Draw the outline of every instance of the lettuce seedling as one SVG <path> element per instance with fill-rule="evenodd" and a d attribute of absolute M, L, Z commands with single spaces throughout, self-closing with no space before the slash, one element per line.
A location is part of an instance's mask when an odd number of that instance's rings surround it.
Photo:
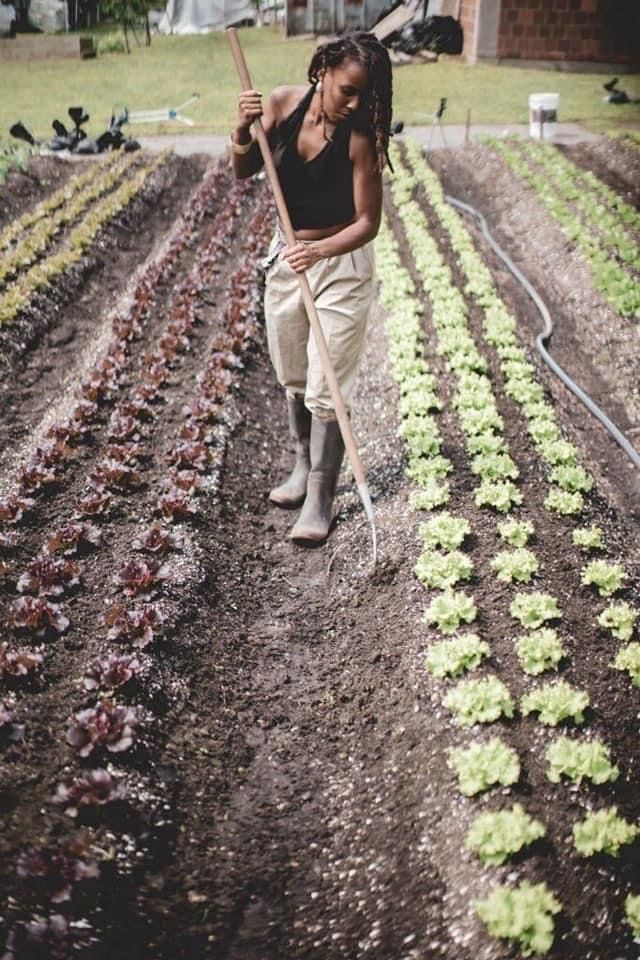
<path fill-rule="evenodd" d="M 125 799 L 127 791 L 122 774 L 118 775 L 103 769 L 95 769 L 80 774 L 75 779 L 62 782 L 58 784 L 51 801 L 64 807 L 64 811 L 68 816 L 76 818 L 82 807 L 102 806 L 115 801 Z"/>
<path fill-rule="evenodd" d="M 521 712 L 525 716 L 532 712 L 539 712 L 539 723 L 554 726 L 566 719 L 572 719 L 574 723 L 579 724 L 584 722 L 583 712 L 588 706 L 590 701 L 588 693 L 573 687 L 564 680 L 560 680 L 544 684 L 524 695 L 521 700 Z"/>
<path fill-rule="evenodd" d="M 640 941 L 640 895 L 635 895 L 629 894 L 625 901 L 625 911 L 627 922 L 631 926 L 636 942 Z"/>
<path fill-rule="evenodd" d="M 635 624 L 639 613 L 626 602 L 617 604 L 612 604 L 605 608 L 598 617 L 598 623 L 602 626 L 610 630 L 613 636 L 617 639 L 625 641 L 630 640 L 633 634 Z"/>
<path fill-rule="evenodd" d="M 421 524 L 419 528 L 419 535 L 425 548 L 441 548 L 445 550 L 453 550 L 459 548 L 471 531 L 469 521 L 464 518 L 452 516 L 449 512 L 445 511 L 430 520 Z"/>
<path fill-rule="evenodd" d="M 517 944 L 522 956 L 540 955 L 548 952 L 552 945 L 554 936 L 553 915 L 561 912 L 561 905 L 544 883 L 532 884 L 525 880 L 517 887 L 497 886 L 485 900 L 475 902 L 475 909 L 479 916 L 487 926 L 492 936 L 509 940 Z"/>
<path fill-rule="evenodd" d="M 610 762 L 610 752 L 608 747 L 598 740 L 579 741 L 562 735 L 554 740 L 547 748 L 545 755 L 548 762 L 547 777 L 552 783 L 559 783 L 563 775 L 578 785 L 586 778 L 596 785 L 615 780 L 619 777 L 619 768 Z"/>
<path fill-rule="evenodd" d="M 532 593 L 517 593 L 510 606 L 510 612 L 513 617 L 519 620 L 523 627 L 533 629 L 541 626 L 546 620 L 560 619 L 563 611 L 559 608 L 556 598 L 549 594 L 540 592 Z"/>
<path fill-rule="evenodd" d="M 59 604 L 52 603 L 42 597 L 33 597 L 28 595 L 14 600 L 9 607 L 7 615 L 7 622 L 10 628 L 27 631 L 38 637 L 44 637 L 53 634 L 58 635 L 63 633 L 69 627 L 70 623 Z"/>
<path fill-rule="evenodd" d="M 0 680 L 22 678 L 39 673 L 41 671 L 44 659 L 42 654 L 38 651 L 26 650 L 10 650 L 7 641 L 0 643 Z"/>
<path fill-rule="evenodd" d="M 483 480 L 476 490 L 474 498 L 476 505 L 480 507 L 487 506 L 503 513 L 509 512 L 513 506 L 522 503 L 524 497 L 513 482 L 509 480 Z"/>
<path fill-rule="evenodd" d="M 109 607 L 103 615 L 104 622 L 109 628 L 107 639 L 130 642 L 134 648 L 142 649 L 152 642 L 162 625 L 163 617 L 157 605 L 153 604 L 144 604 L 139 608 L 127 609 L 124 604 L 116 603 Z"/>
<path fill-rule="evenodd" d="M 529 582 L 534 574 L 538 571 L 539 565 L 534 553 L 524 547 L 518 547 L 511 550 L 500 551 L 491 561 L 491 566 L 497 573 L 497 578 L 504 582 Z"/>
<path fill-rule="evenodd" d="M 467 555 L 458 550 L 454 550 L 444 553 L 429 549 L 424 551 L 419 557 L 414 567 L 414 572 L 420 581 L 427 587 L 444 589 L 453 586 L 461 580 L 469 580 L 473 569 L 473 563 Z"/>
<path fill-rule="evenodd" d="M 96 706 L 82 710 L 72 716 L 66 735 L 66 742 L 74 748 L 81 757 L 87 757 L 96 746 L 104 747 L 111 752 L 119 752 L 127 750 L 134 741 L 134 728 L 139 719 L 139 710 L 130 706 L 120 705 L 112 700 L 101 700 Z"/>
<path fill-rule="evenodd" d="M 510 810 L 482 813 L 473 822 L 466 835 L 465 844 L 466 848 L 477 854 L 485 864 L 493 866 L 501 865 L 512 855 L 545 835 L 545 827 L 541 822 L 530 817 L 519 803 L 515 803 Z"/>
<path fill-rule="evenodd" d="M 516 642 L 517 653 L 523 670 L 530 675 L 538 675 L 549 669 L 555 669 L 565 655 L 565 650 L 556 630 L 547 627 L 534 630 L 519 637 Z"/>
<path fill-rule="evenodd" d="M 66 556 L 71 556 L 82 551 L 82 548 L 89 546 L 98 548 L 102 542 L 102 533 L 100 529 L 91 523 L 85 522 L 83 523 L 69 523 L 58 528 L 48 537 L 44 550 L 47 554 L 61 553 Z"/>
<path fill-rule="evenodd" d="M 593 486 L 593 478 L 579 465 L 564 464 L 554 467 L 551 474 L 551 480 L 560 488 L 571 493 L 580 492 L 587 492 L 591 490 Z"/>
<path fill-rule="evenodd" d="M 604 546 L 602 530 L 597 526 L 593 525 L 589 527 L 578 528 L 573 531 L 572 536 L 573 543 L 577 546 L 586 551 L 597 550 L 603 550 Z"/>
<path fill-rule="evenodd" d="M 498 533 L 501 539 L 513 547 L 524 547 L 534 533 L 534 524 L 530 521 L 505 520 L 499 522 L 497 526 Z"/>
<path fill-rule="evenodd" d="M 472 796 L 483 791 L 496 784 L 500 784 L 507 787 L 517 782 L 520 775 L 520 763 L 516 751 L 506 745 L 498 738 L 493 738 L 485 743 L 475 743 L 463 748 L 452 748 L 448 751 L 449 757 L 449 764 L 458 776 L 460 792 L 466 796 Z"/>
<path fill-rule="evenodd" d="M 125 563 L 114 577 L 114 582 L 122 587 L 123 591 L 127 596 L 142 595 L 147 596 L 151 591 L 169 577 L 169 566 L 152 559 L 146 560 L 134 559 Z"/>
<path fill-rule="evenodd" d="M 634 686 L 640 686 L 640 642 L 635 641 L 630 643 L 619 651 L 613 663 L 613 667 L 618 670 L 626 670 L 631 678 Z"/>
<path fill-rule="evenodd" d="M 435 624 L 441 633 L 448 634 L 455 632 L 462 622 L 469 623 L 476 619 L 477 611 L 473 598 L 461 591 L 455 591 L 451 588 L 447 588 L 440 595 L 435 597 L 425 611 L 423 619 L 426 624 Z"/>
<path fill-rule="evenodd" d="M 453 712 L 459 725 L 470 726 L 479 723 L 488 723 L 497 720 L 502 716 L 513 717 L 514 705 L 508 688 L 495 676 L 460 681 L 449 690 L 443 702 L 446 707 Z"/>
<path fill-rule="evenodd" d="M 425 664 L 430 673 L 437 678 L 454 677 L 476 668 L 485 656 L 490 654 L 490 646 L 473 632 L 459 635 L 451 639 L 437 642 L 431 645 L 425 659 Z"/>
<path fill-rule="evenodd" d="M 610 596 L 619 590 L 622 586 L 623 582 L 627 579 L 627 575 L 622 566 L 618 564 L 611 564 L 603 560 L 592 560 L 583 571 L 581 581 L 584 585 L 595 585 L 600 596 Z"/>
<path fill-rule="evenodd" d="M 584 820 L 573 825 L 574 845 L 578 852 L 584 856 L 591 856 L 597 853 L 605 853 L 612 856 L 617 856 L 620 851 L 620 847 L 634 841 L 640 833 L 640 828 L 636 824 L 630 823 L 618 815 L 616 806 L 588 813 Z"/>
<path fill-rule="evenodd" d="M 544 501 L 544 505 L 548 510 L 553 511 L 562 515 L 571 515 L 580 513 L 583 509 L 584 505 L 584 500 L 580 492 L 569 492 L 553 486 Z"/>

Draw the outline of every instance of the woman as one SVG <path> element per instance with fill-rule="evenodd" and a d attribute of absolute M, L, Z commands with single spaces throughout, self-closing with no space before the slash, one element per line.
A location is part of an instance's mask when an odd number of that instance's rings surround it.
<path fill-rule="evenodd" d="M 270 356 L 279 381 L 286 390 L 291 434 L 297 458 L 290 477 L 270 493 L 270 500 L 283 508 L 303 507 L 289 537 L 302 544 L 324 541 L 331 526 L 333 497 L 344 453 L 344 445 L 303 303 L 297 273 L 306 272 L 345 405 L 349 409 L 374 289 L 373 240 L 379 230 L 382 202 L 382 171 L 388 156 L 392 93 L 391 66 L 387 50 L 370 32 L 346 35 L 317 48 L 308 68 L 309 87 L 287 86 L 275 88 L 263 107 L 261 94 L 251 89 L 238 96 L 238 123 L 231 136 L 231 157 L 236 178 L 249 177 L 263 166 L 260 151 L 249 127 L 260 116 L 271 147 L 297 242 L 289 248 L 278 228 L 267 258 L 265 313 Z"/>

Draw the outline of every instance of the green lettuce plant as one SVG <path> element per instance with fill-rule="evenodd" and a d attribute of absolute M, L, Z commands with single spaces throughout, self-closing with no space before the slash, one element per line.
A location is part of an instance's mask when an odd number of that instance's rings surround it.
<path fill-rule="evenodd" d="M 544 627 L 529 632 L 519 637 L 516 642 L 516 648 L 519 660 L 524 671 L 531 675 L 538 675 L 549 669 L 555 669 L 565 655 L 565 649 L 555 629 Z"/>
<path fill-rule="evenodd" d="M 514 710 L 513 701 L 507 687 L 495 676 L 462 680 L 449 690 L 443 701 L 444 705 L 453 712 L 459 725 L 468 726 L 478 723 L 488 723 L 496 720 L 503 716 L 512 717 Z"/>
<path fill-rule="evenodd" d="M 469 580 L 473 570 L 473 564 L 469 556 L 458 550 L 454 550 L 444 553 L 429 549 L 420 554 L 414 567 L 414 571 L 419 580 L 427 587 L 440 588 L 452 587 L 461 580 Z"/>
<path fill-rule="evenodd" d="M 545 835 L 545 827 L 541 822 L 530 817 L 519 803 L 515 803 L 510 810 L 482 813 L 473 822 L 466 835 L 465 844 L 466 848 L 477 854 L 485 864 L 493 866 L 501 865 L 512 855 Z"/>
<path fill-rule="evenodd" d="M 437 678 L 454 677 L 474 669 L 479 665 L 483 658 L 490 654 L 490 646 L 473 632 L 456 636 L 450 639 L 437 642 L 431 645 L 426 655 L 425 664 L 430 673 Z"/>
<path fill-rule="evenodd" d="M 611 564 L 603 560 L 593 560 L 583 570 L 581 581 L 584 585 L 595 585 L 600 595 L 606 597 L 610 596 L 619 590 L 627 577 L 627 575 L 623 568 L 618 564 Z"/>
<path fill-rule="evenodd" d="M 519 620 L 523 627 L 530 629 L 534 629 L 539 627 L 548 620 L 561 619 L 562 612 L 555 597 L 547 593 L 539 592 L 531 593 L 517 593 L 510 606 L 510 612 L 513 617 Z"/>
<path fill-rule="evenodd" d="M 509 940 L 517 944 L 523 957 L 546 954 L 552 946 L 554 935 L 553 915 L 560 912 L 562 906 L 544 883 L 532 884 L 525 880 L 517 887 L 497 886 L 486 899 L 475 903 L 475 909 L 479 916 L 487 926 L 492 936 Z"/>
<path fill-rule="evenodd" d="M 629 894 L 625 901 L 625 912 L 627 921 L 631 927 L 636 941 L 640 941 L 640 895 Z"/>
<path fill-rule="evenodd" d="M 419 528 L 419 535 L 425 547 L 430 548 L 441 548 L 445 550 L 451 550 L 459 548 L 471 531 L 469 521 L 461 517 L 456 517 L 445 511 L 429 520 L 421 524 Z"/>
<path fill-rule="evenodd" d="M 534 574 L 538 571 L 539 565 L 534 553 L 525 547 L 517 547 L 513 549 L 501 551 L 491 560 L 491 568 L 497 572 L 497 578 L 504 582 L 529 582 Z"/>
<path fill-rule="evenodd" d="M 517 782 L 520 775 L 520 763 L 516 751 L 506 745 L 498 738 L 493 738 L 485 743 L 473 743 L 467 747 L 449 749 L 449 764 L 458 776 L 460 792 L 467 797 L 481 792 L 496 784 L 507 787 Z"/>
<path fill-rule="evenodd" d="M 425 611 L 424 622 L 428 624 L 435 624 L 441 633 L 446 634 L 454 633 L 462 622 L 471 623 L 477 617 L 477 610 L 473 598 L 461 591 L 456 591 L 451 588 L 447 588 L 439 595 L 435 597 Z"/>
<path fill-rule="evenodd" d="M 610 631 L 615 638 L 623 641 L 630 640 L 633 634 L 635 624 L 639 613 L 627 603 L 623 602 L 618 604 L 612 604 L 605 608 L 598 617 L 598 623 Z"/>
<path fill-rule="evenodd" d="M 604 549 L 602 529 L 597 526 L 593 525 L 589 527 L 578 528 L 573 531 L 572 536 L 573 543 L 585 551 L 600 550 Z"/>
<path fill-rule="evenodd" d="M 501 539 L 513 547 L 524 547 L 528 541 L 534 534 L 534 524 L 530 521 L 505 520 L 499 522 L 497 526 L 498 533 Z"/>
<path fill-rule="evenodd" d="M 610 762 L 610 749 L 599 740 L 589 740 L 581 741 L 563 736 L 554 740 L 547 748 L 545 755 L 548 762 L 547 777 L 551 782 L 559 783 L 563 775 L 578 785 L 586 778 L 595 784 L 615 781 L 619 775 L 619 768 Z"/>
<path fill-rule="evenodd" d="M 495 480 L 487 479 L 482 481 L 476 490 L 474 497 L 476 505 L 480 507 L 490 507 L 502 513 L 510 512 L 514 505 L 522 504 L 523 496 L 514 483 L 510 480 Z"/>
<path fill-rule="evenodd" d="M 566 719 L 572 719 L 574 723 L 579 724 L 584 722 L 583 711 L 589 706 L 589 696 L 586 691 L 578 690 L 563 680 L 543 684 L 522 697 L 520 706 L 523 716 L 536 711 L 539 715 L 539 721 L 544 724 L 554 726 Z"/>
<path fill-rule="evenodd" d="M 636 825 L 627 821 L 618 815 L 616 806 L 588 813 L 584 820 L 573 825 L 574 844 L 579 853 L 585 856 L 591 856 L 597 853 L 605 853 L 616 857 L 620 851 L 620 847 L 634 841 L 640 832 L 640 828 Z"/>
<path fill-rule="evenodd" d="M 634 686 L 640 686 L 640 642 L 634 641 L 622 648 L 618 653 L 613 663 L 613 667 L 618 670 L 627 671 L 632 680 Z"/>
<path fill-rule="evenodd" d="M 568 515 L 577 514 L 581 512 L 584 506 L 584 500 L 580 492 L 569 492 L 557 487 L 552 487 L 544 502 L 544 506 L 549 510 L 564 515 Z"/>

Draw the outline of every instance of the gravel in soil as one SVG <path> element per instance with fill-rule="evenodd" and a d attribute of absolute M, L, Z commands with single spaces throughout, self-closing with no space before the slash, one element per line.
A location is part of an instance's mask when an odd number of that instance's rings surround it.
<path fill-rule="evenodd" d="M 384 960 L 493 960 L 518 956 L 504 941 L 491 941 L 471 906 L 499 880 L 544 879 L 564 903 L 550 957 L 586 960 L 637 956 L 623 917 L 623 895 L 634 879 L 634 858 L 581 860 L 570 850 L 571 823 L 612 795 L 628 819 L 638 818 L 637 723 L 640 692 L 610 667 L 611 638 L 596 626 L 594 595 L 577 587 L 582 557 L 570 545 L 570 524 L 545 512 L 542 476 L 511 401 L 499 396 L 512 455 L 520 467 L 543 576 L 566 610 L 561 629 L 570 654 L 561 675 L 591 692 L 590 730 L 608 743 L 624 774 L 612 790 L 549 784 L 543 752 L 552 735 L 530 717 L 493 726 L 525 759 L 522 779 L 503 800 L 520 800 L 549 827 L 546 841 L 504 868 L 483 868 L 463 847 L 464 833 L 477 811 L 496 807 L 496 790 L 476 800 L 461 797 L 445 751 L 468 740 L 441 703 L 446 687 L 424 671 L 424 652 L 438 636 L 420 621 L 429 595 L 413 575 L 421 517 L 410 507 L 381 307 L 372 316 L 353 419 L 375 507 L 381 558 L 372 566 L 369 530 L 346 466 L 338 490 L 339 515 L 329 542 L 315 550 L 301 550 L 286 539 L 294 514 L 271 507 L 266 493 L 290 465 L 283 397 L 272 379 L 262 330 L 257 328 L 227 400 L 217 450 L 217 472 L 194 519 L 180 525 L 183 549 L 168 558 L 174 569 L 170 596 L 164 596 L 168 625 L 157 642 L 142 652 L 150 672 L 132 690 L 151 718 L 134 750 L 101 758 L 125 772 L 137 801 L 110 805 L 72 821 L 49 802 L 57 783 L 73 763 L 64 736 L 68 717 L 82 702 L 76 679 L 105 647 L 99 613 L 112 592 L 107 579 L 128 558 L 163 460 L 205 356 L 216 339 L 228 278 L 242 251 L 240 227 L 208 290 L 200 295 L 200 318 L 189 350 L 172 369 L 141 496 L 122 497 L 104 525 L 105 548 L 84 561 L 82 587 L 69 601 L 71 629 L 52 644 L 42 685 L 19 693 L 18 711 L 26 739 L 0 747 L 0 885 L 7 893 L 5 926 L 47 911 L 90 921 L 72 954 L 93 960 L 220 958 L 231 960 L 351 960 L 358 956 Z M 27 350 L 4 350 L 8 379 L 1 396 L 0 490 L 10 486 L 17 459 L 75 371 L 130 275 L 153 254 L 207 168 L 207 160 L 174 158 L 126 217 L 105 231 L 95 263 L 63 290 L 64 310 L 34 312 Z M 483 147 L 437 154 L 437 166 L 447 191 L 477 205 L 552 301 L 561 320 L 553 347 L 633 427 L 639 425 L 629 334 L 599 301 L 553 224 Z M 444 413 L 447 454 L 455 463 L 450 511 L 469 517 L 474 532 L 472 589 L 480 613 L 476 627 L 492 646 L 485 672 L 496 672 L 517 697 L 529 686 L 513 655 L 514 622 L 507 612 L 512 593 L 489 572 L 489 559 L 498 547 L 494 518 L 473 505 L 473 483 L 456 420 Z M 632 472 L 571 398 L 540 367 L 540 374 L 568 436 L 578 443 L 599 487 L 588 499 L 587 519 L 603 527 L 609 547 L 632 574 L 626 597 L 638 604 L 637 493 Z M 25 844 L 49 844 L 82 828 L 93 830 L 106 853 L 101 879 L 78 884 L 70 901 L 51 905 L 39 889 L 27 892 L 14 867 Z M 65 515 L 102 442 L 99 435 L 84 445 L 64 485 L 20 528 L 21 544 L 11 559 L 14 576 L 28 562 L 52 524 Z M 132 391 L 139 362 L 162 331 L 171 293 L 196 256 L 191 245 L 162 286 L 123 388 Z M 521 320 L 524 342 L 538 323 L 524 295 L 487 255 L 502 294 Z M 14 217 L 55 183 L 48 167 L 47 182 L 33 183 L 1 208 Z M 445 397 L 452 386 L 436 355 L 426 304 L 427 353 Z M 243 219 L 260 202 L 258 185 L 242 198 Z M 205 243 L 217 208 L 201 224 L 196 244 Z M 3 611 L 16 593 L 11 578 L 0 592 Z M 586 329 L 579 319 L 591 310 L 596 320 Z M 440 238 L 453 272 L 457 264 Z"/>

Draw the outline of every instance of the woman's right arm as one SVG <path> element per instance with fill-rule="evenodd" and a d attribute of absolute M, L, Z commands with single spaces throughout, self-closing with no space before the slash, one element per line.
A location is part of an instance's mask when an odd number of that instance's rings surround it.
<path fill-rule="evenodd" d="M 237 179 L 249 178 L 264 166 L 262 156 L 257 142 L 251 131 L 251 125 L 260 116 L 264 130 L 268 138 L 275 129 L 279 115 L 279 90 L 274 91 L 268 99 L 263 109 L 261 93 L 254 90 L 247 90 L 238 95 L 238 121 L 231 135 L 231 157 L 234 174 Z M 234 143 L 241 151 L 234 149 Z"/>

